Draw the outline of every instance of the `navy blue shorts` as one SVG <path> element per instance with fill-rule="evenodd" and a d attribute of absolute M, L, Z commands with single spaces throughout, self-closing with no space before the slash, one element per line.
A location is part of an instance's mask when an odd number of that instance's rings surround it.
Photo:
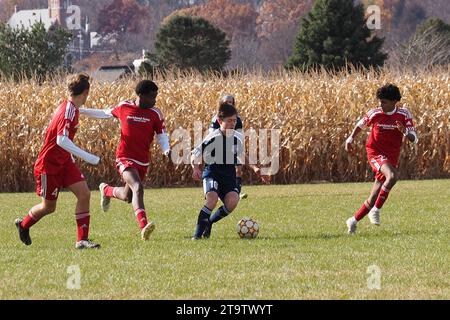
<path fill-rule="evenodd" d="M 206 177 L 203 179 L 204 195 L 205 193 L 205 197 L 208 192 L 216 192 L 223 203 L 227 193 L 231 192 L 235 192 L 239 195 L 239 190 L 235 178 L 227 179 L 219 179 L 210 177 Z"/>

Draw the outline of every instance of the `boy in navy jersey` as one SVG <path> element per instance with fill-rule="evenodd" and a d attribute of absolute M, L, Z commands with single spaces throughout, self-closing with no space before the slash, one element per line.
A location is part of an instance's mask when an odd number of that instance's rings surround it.
<path fill-rule="evenodd" d="M 200 211 L 193 239 L 209 238 L 212 225 L 228 215 L 236 208 L 239 201 L 239 189 L 236 182 L 236 166 L 241 164 L 244 157 L 244 139 L 242 134 L 235 130 L 237 119 L 237 109 L 232 105 L 225 102 L 220 105 L 218 113 L 218 120 L 221 128 L 213 130 L 203 141 L 202 144 L 197 147 L 192 151 L 191 162 L 193 169 L 193 176 L 194 180 L 203 180 L 203 184 L 206 202 L 204 207 Z M 270 182 L 270 176 L 260 176 L 260 169 L 255 165 L 251 165 L 252 169 L 261 177 L 264 182 Z M 224 205 L 219 208 L 214 214 L 211 214 L 216 205 L 219 197 Z M 199 160 L 202 156 L 205 162 L 203 174 L 199 167 Z"/>
<path fill-rule="evenodd" d="M 241 193 L 242 181 L 242 165 L 237 165 L 236 168 L 236 180 L 240 195 L 240 199 L 244 199 L 248 198 L 246 193 Z M 234 96 L 228 94 L 223 96 L 222 96 L 219 102 L 219 106 L 223 103 L 227 103 L 235 107 L 236 107 L 236 104 Z M 209 130 L 210 133 L 220 128 L 219 120 L 217 115 L 215 115 L 212 120 L 210 125 Z M 238 132 L 242 133 L 243 127 L 242 119 L 241 119 L 239 115 L 237 115 L 237 120 L 235 128 Z"/>

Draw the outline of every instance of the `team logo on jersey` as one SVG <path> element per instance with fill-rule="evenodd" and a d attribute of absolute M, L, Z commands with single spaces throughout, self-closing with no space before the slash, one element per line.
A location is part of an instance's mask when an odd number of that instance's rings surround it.
<path fill-rule="evenodd" d="M 384 124 L 378 123 L 378 127 L 382 129 L 389 130 L 397 129 L 397 126 L 396 125 L 388 124 Z"/>
<path fill-rule="evenodd" d="M 131 116 L 127 116 L 127 122 L 130 123 L 146 123 L 151 121 L 151 119 L 144 117 Z"/>

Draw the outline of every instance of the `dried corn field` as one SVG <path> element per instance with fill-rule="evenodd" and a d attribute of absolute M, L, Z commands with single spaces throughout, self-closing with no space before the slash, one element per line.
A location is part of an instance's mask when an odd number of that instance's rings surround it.
<path fill-rule="evenodd" d="M 400 162 L 401 179 L 450 178 L 450 74 L 448 69 L 440 69 L 429 72 L 397 72 L 393 71 L 331 74 L 323 72 L 308 74 L 282 72 L 266 75 L 255 73 L 224 78 L 215 76 L 187 75 L 156 80 L 160 88 L 157 105 L 164 112 L 169 133 L 178 128 L 193 130 L 193 121 L 202 121 L 205 131 L 216 109 L 219 96 L 225 93 L 234 93 L 239 111 L 244 123 L 244 129 L 281 129 L 280 169 L 273 179 L 274 183 L 299 183 L 315 181 L 368 181 L 373 177 L 366 159 L 364 145 L 367 134 L 361 134 L 355 142 L 357 156 L 349 156 L 344 149 L 344 142 L 358 120 L 370 109 L 377 106 L 375 91 L 382 84 L 392 82 L 399 86 L 404 97 L 401 103 L 409 108 L 414 117 L 420 140 L 418 145 L 404 144 Z M 65 80 L 55 79 L 40 85 L 30 80 L 19 83 L 0 81 L 0 180 L 0 191 L 30 191 L 34 189 L 33 165 L 43 141 L 46 127 L 55 108 L 65 97 Z M 119 139 L 119 123 L 114 120 L 99 120 L 87 119 L 80 116 L 80 127 L 74 141 L 79 146 L 102 157 L 101 163 L 96 167 L 79 161 L 90 185 L 94 188 L 100 181 L 119 182 L 119 178 L 114 166 L 114 152 Z M 164 160 L 156 143 L 152 151 L 152 162 L 146 186 L 174 186 L 192 185 L 190 165 L 172 165 Z M 136 78 L 105 84 L 94 82 L 86 107 L 103 108 L 115 105 L 120 101 L 132 97 Z M 248 170 L 244 170 L 244 183 L 258 182 Z"/>

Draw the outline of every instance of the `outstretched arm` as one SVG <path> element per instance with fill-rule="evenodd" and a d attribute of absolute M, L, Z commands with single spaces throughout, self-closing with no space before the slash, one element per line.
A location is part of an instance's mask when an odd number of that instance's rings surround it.
<path fill-rule="evenodd" d="M 83 108 L 79 108 L 79 111 L 81 115 L 84 115 L 91 118 L 104 119 L 108 119 L 113 117 L 112 112 L 111 114 L 112 109 L 97 109 Z"/>
<path fill-rule="evenodd" d="M 74 144 L 67 136 L 63 135 L 58 135 L 57 138 L 57 144 L 62 148 L 73 155 L 82 159 L 87 162 L 91 164 L 96 165 L 99 163 L 100 159 L 99 157 L 93 154 L 91 154 L 83 150 Z"/>

